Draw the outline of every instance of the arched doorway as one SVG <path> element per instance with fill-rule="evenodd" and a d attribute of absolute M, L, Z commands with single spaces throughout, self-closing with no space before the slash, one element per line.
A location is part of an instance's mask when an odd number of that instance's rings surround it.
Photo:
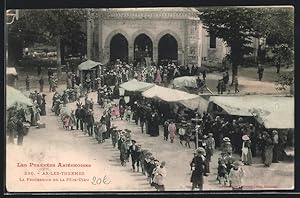
<path fill-rule="evenodd" d="M 141 34 L 135 38 L 134 45 L 134 59 L 136 64 L 142 64 L 146 65 L 146 61 L 152 60 L 153 56 L 153 44 L 150 38 L 150 37 L 145 34 Z"/>
<path fill-rule="evenodd" d="M 158 47 L 158 60 L 159 64 L 163 64 L 164 65 L 170 63 L 168 62 L 172 62 L 177 63 L 178 59 L 178 45 L 176 40 L 172 35 L 168 34 L 166 34 L 159 40 Z"/>
<path fill-rule="evenodd" d="M 128 42 L 127 40 L 122 34 L 118 33 L 111 39 L 110 46 L 110 62 L 114 62 L 118 59 L 119 59 L 123 62 L 128 62 Z"/>

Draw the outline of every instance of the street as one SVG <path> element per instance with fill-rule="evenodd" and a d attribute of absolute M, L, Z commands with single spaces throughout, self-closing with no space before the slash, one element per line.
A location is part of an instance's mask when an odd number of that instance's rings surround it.
<path fill-rule="evenodd" d="M 119 158 L 119 150 L 113 147 L 110 139 L 106 140 L 104 144 L 98 144 L 95 138 L 90 137 L 82 132 L 77 130 L 71 131 L 64 130 L 60 118 L 55 116 L 50 109 L 53 93 L 47 93 L 47 116 L 42 116 L 40 120 L 46 124 L 46 128 L 39 129 L 31 128 L 29 134 L 25 136 L 23 146 L 7 144 L 7 172 L 7 188 L 16 191 L 156 191 L 148 183 L 146 177 L 141 173 L 131 171 L 131 161 L 125 167 L 121 166 Z M 191 149 L 185 147 L 180 144 L 178 139 L 172 144 L 163 140 L 163 132 L 161 128 L 159 137 L 151 137 L 147 134 L 142 134 L 140 128 L 133 123 L 128 123 L 127 121 L 113 120 L 114 123 L 121 129 L 127 128 L 132 130 L 132 139 L 136 140 L 138 144 L 141 144 L 143 149 L 147 149 L 152 152 L 157 159 L 161 161 L 166 161 L 167 176 L 165 181 L 166 191 L 189 191 L 191 188 L 190 178 L 191 172 L 189 164 L 193 156 L 194 144 L 191 142 Z M 282 189 L 292 189 L 294 185 L 294 166 L 293 162 L 281 162 L 266 168 L 261 164 L 260 159 L 254 158 L 254 164 L 251 166 L 242 166 L 245 171 L 244 184 L 244 189 L 251 190 Z M 80 176 L 85 181 L 77 182 L 65 181 L 64 185 L 60 182 L 30 182 L 30 190 L 27 183 L 21 182 L 19 177 L 28 171 L 33 171 L 35 175 L 23 176 L 33 178 L 56 178 L 52 175 L 42 176 L 36 176 L 44 171 L 41 169 L 26 167 L 16 167 L 17 163 L 75 163 L 90 164 L 92 167 L 68 168 L 49 168 L 49 171 L 81 171 L 85 174 Z M 204 179 L 204 190 L 232 190 L 227 186 L 223 186 L 218 183 L 216 179 L 217 167 L 217 161 L 221 151 L 217 151 L 212 158 L 210 175 Z M 99 120 L 102 114 L 102 110 L 97 103 L 94 106 L 94 114 L 95 120 Z M 96 92 L 89 93 L 89 97 L 96 101 Z M 75 109 L 75 103 L 69 103 L 66 107 Z M 66 86 L 60 86 L 59 89 L 63 90 Z M 70 176 L 77 179 L 79 176 Z"/>
<path fill-rule="evenodd" d="M 206 6 L 180 7 L 176 6 L 128 7 L 98 7 L 55 8 L 27 9 L 25 4 L 24 9 L 17 6 L 7 6 L 5 21 L 5 71 L 6 113 L 5 122 L 6 147 L 5 158 L 5 183 L 7 192 L 90 192 L 102 192 L 209 191 L 264 191 L 293 190 L 295 186 L 295 129 L 294 115 L 295 53 L 294 33 L 295 9 L 293 5 L 252 7 L 246 6 Z M 76 129 L 76 120 L 80 126 L 81 130 Z M 142 132 L 140 122 L 146 126 Z M 121 114 L 125 119 L 118 118 Z"/>

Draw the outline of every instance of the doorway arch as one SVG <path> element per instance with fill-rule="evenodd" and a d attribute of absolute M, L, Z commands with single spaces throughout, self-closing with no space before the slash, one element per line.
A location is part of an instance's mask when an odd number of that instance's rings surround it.
<path fill-rule="evenodd" d="M 152 61 L 153 57 L 153 44 L 151 38 L 147 35 L 143 33 L 137 36 L 134 41 L 134 60 L 137 62 L 142 62 L 147 57 L 151 58 Z"/>
<path fill-rule="evenodd" d="M 114 62 L 118 59 L 119 59 L 123 62 L 128 62 L 128 42 L 124 35 L 120 34 L 122 33 L 117 33 L 117 34 L 113 36 L 110 42 L 110 62 Z"/>
<path fill-rule="evenodd" d="M 178 60 L 178 45 L 177 41 L 173 36 L 169 34 L 166 34 L 160 38 L 158 45 L 158 60 L 159 64 L 166 64 L 170 62 L 177 62 Z"/>

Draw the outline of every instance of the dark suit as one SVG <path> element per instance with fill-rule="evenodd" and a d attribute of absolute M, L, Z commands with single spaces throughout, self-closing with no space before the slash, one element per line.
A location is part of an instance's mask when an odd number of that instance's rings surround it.
<path fill-rule="evenodd" d="M 24 131 L 23 124 L 21 120 L 22 119 L 18 119 L 16 123 L 17 137 L 17 143 L 18 145 L 22 145 L 23 143 Z"/>
<path fill-rule="evenodd" d="M 191 180 L 193 187 L 192 185 L 192 190 L 196 187 L 198 186 L 199 190 L 202 190 L 203 188 L 203 181 L 204 165 L 204 161 L 201 156 L 195 156 L 192 161 L 190 165 L 195 168 L 192 173 Z"/>
<path fill-rule="evenodd" d="M 131 145 L 129 148 L 129 152 L 131 156 L 132 161 L 132 165 L 134 172 L 135 170 L 135 164 L 137 164 L 137 169 L 139 172 L 139 161 L 140 151 L 138 151 L 138 147 L 135 145 Z"/>
<path fill-rule="evenodd" d="M 85 127 L 86 123 L 87 118 L 86 120 L 87 112 L 84 108 L 81 108 L 80 111 L 80 115 L 81 121 L 80 126 L 82 127 L 81 130 L 84 131 L 84 125 Z"/>

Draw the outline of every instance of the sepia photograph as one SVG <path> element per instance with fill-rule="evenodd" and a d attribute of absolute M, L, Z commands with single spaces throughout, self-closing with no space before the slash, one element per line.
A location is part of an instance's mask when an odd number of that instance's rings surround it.
<path fill-rule="evenodd" d="M 295 33 L 294 6 L 222 6 L 200 7 L 143 7 L 109 8 L 71 8 L 41 9 L 5 9 L 5 66 L 6 76 L 4 89 L 6 98 L 5 115 L 5 185 L 7 193 L 30 192 L 116 192 L 198 191 L 211 191 L 226 192 L 295 190 L 294 144 L 295 106 L 294 101 Z"/>

